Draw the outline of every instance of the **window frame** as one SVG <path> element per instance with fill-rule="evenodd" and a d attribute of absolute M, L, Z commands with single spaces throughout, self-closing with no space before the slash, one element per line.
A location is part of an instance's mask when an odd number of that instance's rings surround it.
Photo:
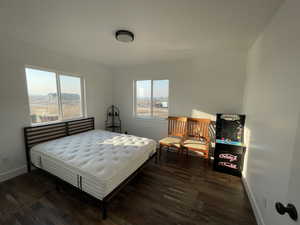
<path fill-rule="evenodd" d="M 46 122 L 42 122 L 32 123 L 31 118 L 30 121 L 31 126 L 33 126 L 46 124 L 50 124 L 60 122 L 70 121 L 70 120 L 86 118 L 87 116 L 86 94 L 86 83 L 84 78 L 85 77 L 81 75 L 68 72 L 58 71 L 60 70 L 51 69 L 43 67 L 29 65 L 25 65 L 24 68 L 24 72 L 25 76 L 27 93 L 29 109 L 29 111 L 30 109 L 29 118 L 31 113 L 30 102 L 29 88 L 28 87 L 26 69 L 40 70 L 43 71 L 53 73 L 55 74 L 56 88 L 58 99 L 58 120 Z M 63 76 L 68 76 L 80 78 L 80 82 L 81 104 L 81 116 L 76 117 L 72 117 L 64 119 L 63 116 L 63 106 L 61 96 L 61 82 L 60 78 L 61 74 Z"/>
<path fill-rule="evenodd" d="M 148 120 L 165 120 L 169 117 L 164 117 L 154 116 L 153 113 L 153 102 L 154 104 L 153 95 L 153 85 L 154 81 L 160 81 L 167 80 L 168 82 L 168 114 L 169 116 L 170 101 L 170 80 L 168 79 L 139 79 L 133 81 L 133 117 L 137 119 Z M 148 116 L 141 116 L 137 115 L 137 94 L 136 85 L 137 81 L 151 81 L 151 95 L 150 114 L 152 115 Z"/>

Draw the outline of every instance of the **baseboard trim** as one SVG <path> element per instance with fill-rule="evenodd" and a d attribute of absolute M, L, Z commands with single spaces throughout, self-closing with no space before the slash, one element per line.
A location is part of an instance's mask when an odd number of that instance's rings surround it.
<path fill-rule="evenodd" d="M 4 173 L 0 173 L 0 182 L 2 182 L 6 180 L 10 179 L 25 173 L 27 172 L 27 168 L 26 166 L 22 166 L 24 167 L 17 168 Z"/>
<path fill-rule="evenodd" d="M 265 225 L 263 218 L 256 201 L 253 193 L 247 181 L 244 176 L 242 176 L 242 180 L 243 184 L 244 187 L 248 197 L 254 213 L 256 220 L 257 224 L 260 225 Z"/>

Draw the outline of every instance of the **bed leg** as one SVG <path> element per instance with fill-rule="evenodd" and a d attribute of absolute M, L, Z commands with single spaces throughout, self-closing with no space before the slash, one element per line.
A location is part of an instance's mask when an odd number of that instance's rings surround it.
<path fill-rule="evenodd" d="M 31 171 L 31 165 L 29 164 L 27 164 L 27 172 L 30 173 Z"/>
<path fill-rule="evenodd" d="M 56 178 L 55 185 L 56 191 L 60 192 L 59 182 Z"/>
<path fill-rule="evenodd" d="M 27 148 L 26 154 L 27 168 L 27 172 L 30 173 L 31 171 L 31 159 L 30 154 L 28 149 Z"/>
<path fill-rule="evenodd" d="M 107 202 L 103 201 L 101 205 L 102 217 L 102 218 L 104 221 L 107 217 Z"/>

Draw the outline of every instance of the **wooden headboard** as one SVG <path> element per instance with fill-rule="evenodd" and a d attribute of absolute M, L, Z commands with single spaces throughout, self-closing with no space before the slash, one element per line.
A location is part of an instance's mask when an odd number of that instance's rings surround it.
<path fill-rule="evenodd" d="M 27 164 L 28 172 L 32 171 L 31 170 L 30 150 L 34 145 L 48 141 L 68 136 L 88 131 L 95 129 L 94 118 L 90 117 L 88 118 L 80 119 L 48 124 L 44 125 L 30 126 L 24 128 L 24 135 L 26 151 Z"/>

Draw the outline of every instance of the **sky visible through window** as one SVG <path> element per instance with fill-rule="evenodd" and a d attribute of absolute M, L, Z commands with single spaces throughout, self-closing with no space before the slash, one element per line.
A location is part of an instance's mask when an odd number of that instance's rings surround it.
<path fill-rule="evenodd" d="M 26 69 L 26 73 L 27 83 L 30 90 L 30 94 L 33 95 L 44 95 L 50 93 L 55 93 L 57 92 L 56 81 L 55 73 L 53 72 L 44 71 L 35 69 L 27 68 Z M 78 78 L 77 80 L 75 76 L 74 79 L 68 79 L 68 82 L 64 82 L 64 92 L 69 93 L 80 94 L 80 88 L 79 91 L 77 87 L 78 85 Z M 65 76 L 61 76 L 61 80 L 66 79 L 66 76 Z M 70 78 L 70 76 L 67 76 L 68 77 Z"/>
<path fill-rule="evenodd" d="M 32 123 L 41 123 L 45 122 L 56 121 L 60 119 L 69 119 L 81 117 L 83 112 L 81 98 L 81 84 L 81 79 L 82 78 L 68 75 L 57 74 L 54 72 L 44 71 L 30 68 L 26 68 L 26 76 L 28 91 L 30 107 L 31 119 Z M 60 89 L 58 89 L 57 78 L 60 85 Z"/>
<path fill-rule="evenodd" d="M 137 80 L 136 83 L 136 116 L 141 117 L 153 117 L 166 118 L 168 115 L 168 106 L 169 84 L 169 80 Z"/>
<path fill-rule="evenodd" d="M 169 80 L 154 80 L 153 83 L 154 86 L 153 87 L 154 91 L 153 89 L 153 97 L 158 97 L 167 98 L 169 94 Z"/>
<path fill-rule="evenodd" d="M 55 73 L 33 69 L 26 68 L 26 74 L 27 84 L 30 96 L 31 95 L 44 95 L 50 93 L 55 93 L 57 92 L 56 81 L 56 77 Z"/>
<path fill-rule="evenodd" d="M 154 87 L 155 89 L 153 93 L 153 97 L 168 97 L 169 93 L 169 80 L 154 80 Z M 142 98 L 151 96 L 151 80 L 140 80 L 142 81 L 137 81 L 137 96 Z"/>

